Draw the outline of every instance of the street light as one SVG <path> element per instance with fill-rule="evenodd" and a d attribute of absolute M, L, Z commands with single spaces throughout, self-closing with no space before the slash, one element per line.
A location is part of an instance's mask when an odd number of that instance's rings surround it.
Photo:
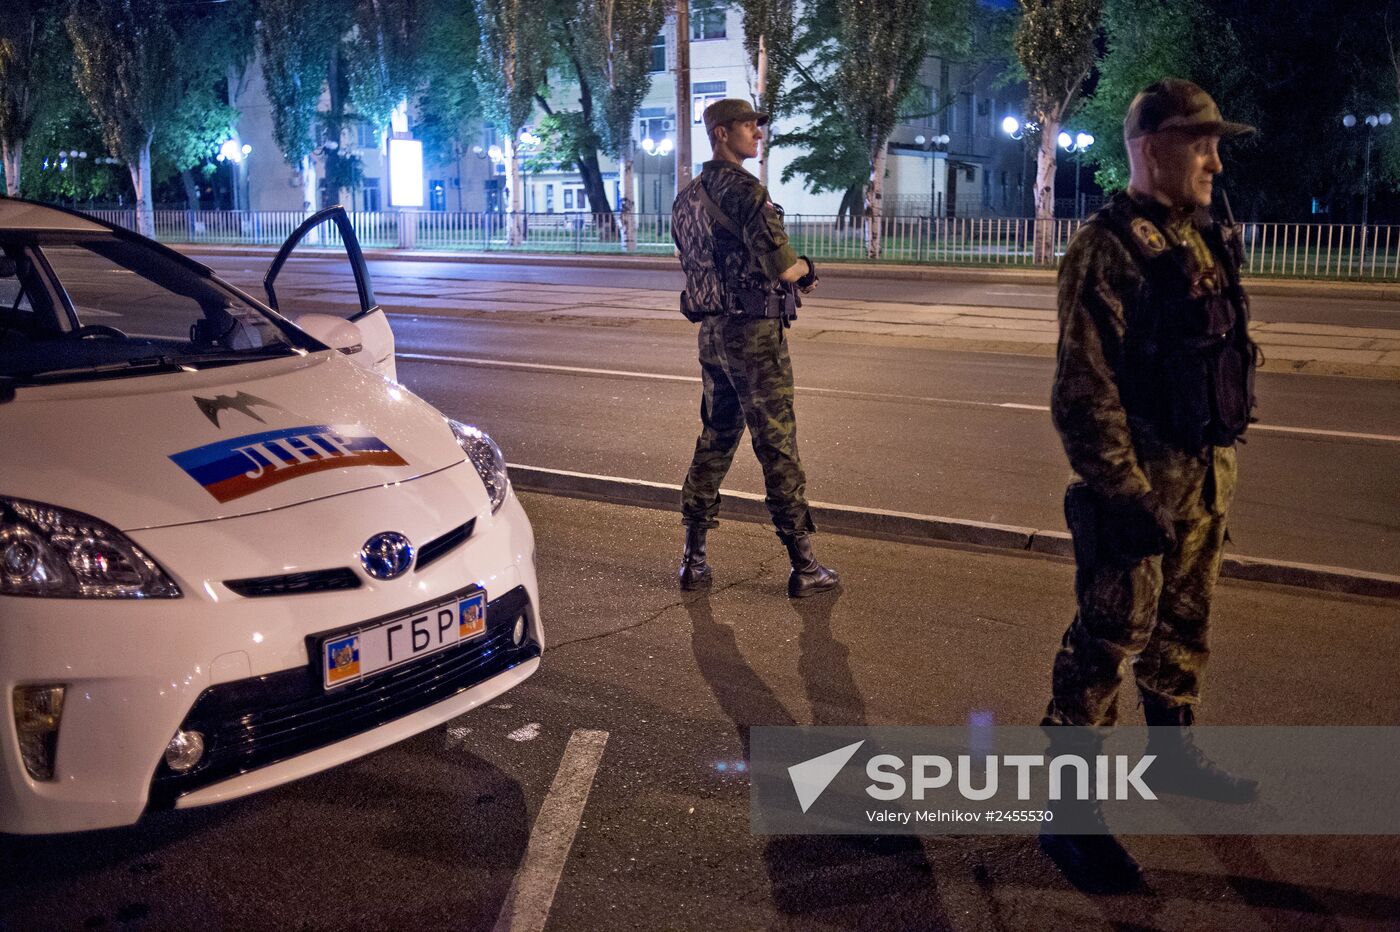
<path fill-rule="evenodd" d="M 1370 167 L 1370 158 L 1372 139 L 1374 132 L 1378 127 L 1391 125 L 1392 115 L 1387 112 L 1365 116 L 1363 121 L 1366 127 L 1366 135 L 1363 180 L 1363 209 L 1361 223 L 1363 230 L 1368 224 L 1368 215 L 1371 186 Z M 1342 119 L 1343 125 L 1348 129 L 1354 128 L 1358 122 L 1358 118 L 1352 114 L 1345 114 Z"/>
<path fill-rule="evenodd" d="M 915 136 L 915 143 L 920 146 L 926 145 L 931 154 L 930 181 L 930 218 L 938 215 L 937 194 L 937 177 L 932 164 L 932 153 L 940 151 L 940 147 L 946 147 L 950 142 L 950 136 L 946 134 L 940 134 L 927 139 L 924 135 L 920 134 Z"/>
<path fill-rule="evenodd" d="M 1033 206 L 1029 209 L 1025 198 L 1027 187 L 1027 180 L 1030 137 L 1039 133 L 1040 127 L 1038 123 L 1032 120 L 1027 120 L 1023 122 L 1014 116 L 1007 115 L 1003 120 L 1001 126 L 1004 133 L 1014 140 L 1022 141 L 1023 159 L 1020 186 L 1020 195 L 1022 214 L 1027 215 L 1033 214 Z"/>
<path fill-rule="evenodd" d="M 1069 132 L 1062 131 L 1058 134 L 1057 141 L 1060 147 L 1075 155 L 1075 217 L 1079 218 L 1083 214 L 1080 195 L 1080 177 L 1081 155 L 1084 150 L 1092 146 L 1096 140 L 1092 135 L 1081 132 L 1076 133 L 1072 138 Z"/>

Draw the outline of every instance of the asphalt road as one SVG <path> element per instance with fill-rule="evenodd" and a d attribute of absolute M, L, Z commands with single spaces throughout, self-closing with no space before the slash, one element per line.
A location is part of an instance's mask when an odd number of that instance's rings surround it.
<path fill-rule="evenodd" d="M 504 303 L 501 313 L 483 312 L 496 295 L 523 297 L 541 281 L 591 287 L 656 287 L 666 273 L 415 262 L 373 262 L 377 299 L 391 313 L 402 381 L 441 410 L 490 431 L 515 464 L 679 484 L 699 427 L 695 328 L 679 318 L 662 320 L 550 315 Z M 821 339 L 801 321 L 791 332 L 802 453 L 812 500 L 1046 529 L 1064 529 L 1060 500 L 1069 469 L 1046 410 L 1054 361 L 1045 358 L 929 348 L 916 339 L 840 342 Z M 1259 377 L 1260 418 L 1239 450 L 1242 480 L 1230 520 L 1236 552 L 1253 556 L 1400 575 L 1400 382 L 1264 372 Z M 1050 306 L 1049 289 L 1015 286 L 835 280 L 833 294 L 897 299 L 958 301 L 997 306 Z M 277 288 L 285 306 L 345 313 L 347 289 L 354 293 L 347 262 L 293 259 Z M 1400 326 L 1400 303 L 1315 301 L 1307 317 L 1380 315 Z M 261 260 L 238 256 L 209 258 L 227 278 L 259 294 Z M 741 449 L 725 487 L 762 493 L 762 476 L 751 453 Z M 1306 308 L 1298 298 L 1260 298 L 1259 315 Z M 484 280 L 513 283 L 508 291 L 469 295 L 459 286 Z M 1035 292 L 1020 299 L 1006 291 Z"/>
<path fill-rule="evenodd" d="M 241 801 L 199 810 L 153 814 L 134 828 L 47 839 L 0 838 L 0 929 L 488 929 L 497 921 L 530 848 L 532 827 L 551 803 L 571 737 L 607 733 L 556 892 L 542 903 L 550 929 L 1355 929 L 1400 928 L 1400 841 L 1391 837 L 1138 836 L 1124 841 L 1146 867 L 1150 895 L 1092 898 L 1070 887 L 1029 837 L 765 837 L 749 833 L 747 780 L 741 769 L 749 726 L 763 724 L 1029 724 L 1044 705 L 1050 655 L 1072 610 L 1070 565 L 1050 558 L 823 536 L 820 553 L 844 573 L 844 593 L 793 604 L 785 597 L 783 555 L 760 524 L 726 523 L 713 537 L 716 590 L 683 597 L 672 584 L 675 519 L 667 513 L 541 496 L 524 497 L 539 540 L 543 616 L 550 642 L 540 673 L 496 703 L 359 762 Z M 1393 603 L 1228 581 L 1218 592 L 1212 662 L 1201 718 L 1215 724 L 1391 724 L 1400 719 L 1400 696 L 1391 662 L 1400 648 Z M 1125 723 L 1139 721 L 1130 699 L 1122 703 Z"/>

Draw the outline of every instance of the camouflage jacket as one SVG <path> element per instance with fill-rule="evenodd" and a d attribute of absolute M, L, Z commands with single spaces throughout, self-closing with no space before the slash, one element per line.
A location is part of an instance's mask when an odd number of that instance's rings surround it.
<path fill-rule="evenodd" d="M 784 228 L 780 209 L 773 204 L 767 190 L 756 177 L 738 165 L 722 160 L 712 160 L 705 163 L 697 183 L 702 184 L 713 201 L 744 232 L 743 241 L 736 239 L 731 232 L 716 224 L 714 230 L 715 262 L 721 276 L 731 288 L 770 291 L 781 274 L 798 261 Z"/>
<path fill-rule="evenodd" d="M 1072 239 L 1061 262 L 1058 287 L 1059 342 L 1051 405 L 1053 419 L 1073 471 L 1099 493 L 1109 496 L 1132 496 L 1151 492 L 1180 519 L 1199 518 L 1208 513 L 1223 514 L 1233 496 L 1236 476 L 1235 450 L 1227 447 L 1211 447 L 1197 451 L 1182 451 L 1164 442 L 1150 422 L 1128 415 L 1119 395 L 1129 304 L 1145 295 L 1143 268 L 1116 232 L 1098 215 L 1085 223 Z M 1135 235 L 1161 236 L 1168 245 L 1183 240 L 1197 254 L 1201 235 L 1187 223 L 1171 222 L 1165 207 L 1132 199 L 1145 224 L 1133 223 Z M 1206 252 L 1199 264 L 1200 284 L 1215 288 L 1218 277 Z"/>

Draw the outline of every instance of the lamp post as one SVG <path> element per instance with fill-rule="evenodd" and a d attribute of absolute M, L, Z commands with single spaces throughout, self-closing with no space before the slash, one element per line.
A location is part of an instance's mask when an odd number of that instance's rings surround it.
<path fill-rule="evenodd" d="M 1075 155 L 1075 215 L 1076 219 L 1083 215 L 1080 199 L 1080 179 L 1081 155 L 1083 151 L 1093 145 L 1095 140 L 1093 136 L 1087 133 L 1079 132 L 1072 136 L 1069 132 L 1061 131 L 1056 140 L 1062 149 Z"/>
<path fill-rule="evenodd" d="M 61 150 L 58 154 L 60 159 L 59 166 L 61 171 L 67 168 L 71 161 L 73 169 L 73 206 L 77 205 L 79 190 L 79 183 L 78 160 L 85 160 L 89 157 L 87 151 L 71 150 Z"/>
<path fill-rule="evenodd" d="M 674 150 L 676 144 L 668 137 L 664 138 L 658 142 L 653 140 L 649 136 L 640 141 L 640 146 L 648 156 L 654 156 L 660 158 L 667 158 Z M 656 182 L 658 190 L 654 199 L 656 203 L 656 212 L 660 214 L 660 196 L 659 192 L 660 180 Z M 646 190 L 645 184 L 646 174 L 645 167 L 642 173 L 642 184 L 639 188 L 644 195 Z M 649 163 L 644 159 L 641 163 L 644 167 Z"/>
<path fill-rule="evenodd" d="M 1366 126 L 1366 131 L 1363 179 L 1363 207 L 1361 224 L 1364 229 L 1368 224 L 1368 213 L 1371 188 L 1370 159 L 1372 140 L 1375 130 L 1381 126 L 1389 126 L 1392 121 L 1392 115 L 1386 112 L 1364 116 L 1360 121 Z M 1349 113 L 1342 117 L 1343 126 L 1349 129 L 1355 128 L 1359 121 L 1355 115 Z"/>
<path fill-rule="evenodd" d="M 1038 123 L 1032 120 L 1022 121 L 1015 117 L 1007 115 L 1003 120 L 1001 125 L 1004 133 L 1014 140 L 1021 141 L 1023 154 L 1020 187 L 1021 214 L 1028 217 L 1034 210 L 1026 204 L 1028 164 L 1030 149 L 1030 137 L 1038 133 L 1040 128 Z"/>
<path fill-rule="evenodd" d="M 230 138 L 222 143 L 216 157 L 217 162 L 229 162 L 232 166 L 234 182 L 233 187 L 234 212 L 243 210 L 245 200 L 243 188 L 244 183 L 243 164 L 245 160 L 251 153 L 252 147 L 247 144 L 239 145 L 237 138 Z"/>
<path fill-rule="evenodd" d="M 945 151 L 939 147 L 946 147 L 950 141 L 949 135 L 941 134 L 927 138 L 922 134 L 915 136 L 915 144 L 922 146 L 926 146 L 930 154 L 930 219 L 938 214 L 936 174 L 933 164 L 934 158 L 933 153 L 939 151 Z"/>

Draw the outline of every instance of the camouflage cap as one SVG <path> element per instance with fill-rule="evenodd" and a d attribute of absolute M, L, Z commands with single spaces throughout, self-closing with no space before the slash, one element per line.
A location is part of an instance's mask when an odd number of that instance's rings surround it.
<path fill-rule="evenodd" d="M 1150 85 L 1136 95 L 1129 107 L 1124 120 L 1124 137 L 1129 140 L 1156 133 L 1169 131 L 1193 135 L 1237 136 L 1256 132 L 1253 126 L 1224 120 L 1215 102 L 1206 91 L 1189 81 L 1167 77 Z"/>
<path fill-rule="evenodd" d="M 755 120 L 760 127 L 770 121 L 770 114 L 755 111 L 750 102 L 742 99 L 726 98 L 711 103 L 704 111 L 704 122 L 707 132 L 711 132 L 717 126 L 736 121 Z"/>

